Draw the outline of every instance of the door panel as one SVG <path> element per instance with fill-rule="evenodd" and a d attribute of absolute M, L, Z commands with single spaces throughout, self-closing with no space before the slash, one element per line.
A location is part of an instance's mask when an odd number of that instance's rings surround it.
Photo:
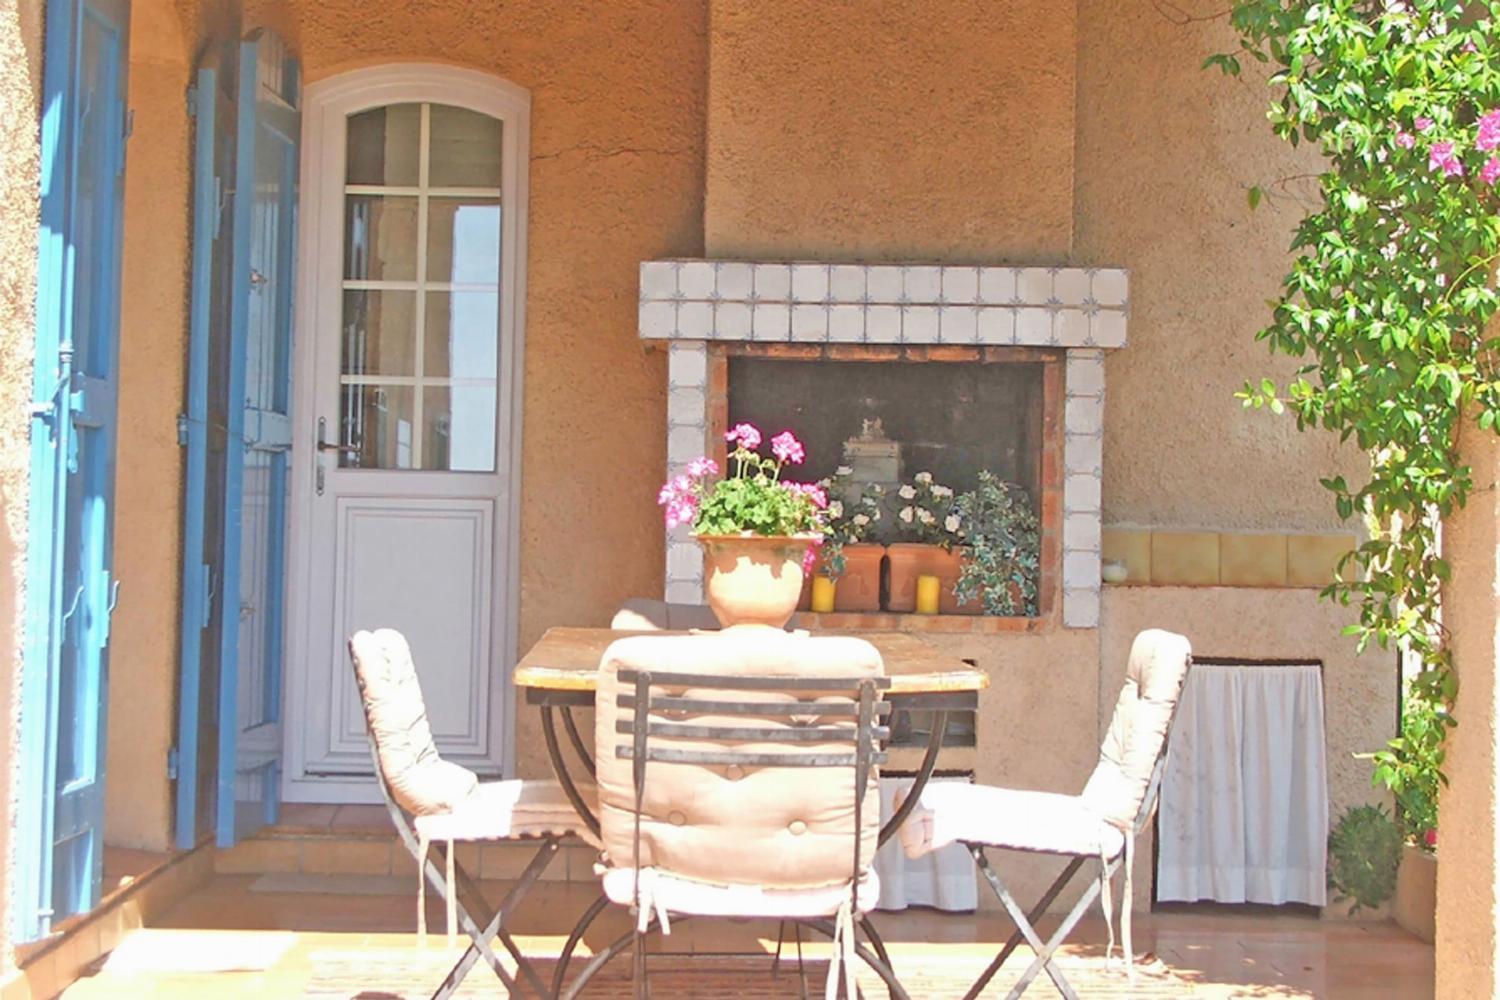
<path fill-rule="evenodd" d="M 56 920 L 96 906 L 102 881 L 105 737 L 110 620 L 119 589 L 111 574 L 118 354 L 120 237 L 122 220 L 129 5 L 125 0 L 77 0 L 48 5 L 43 117 L 42 206 L 32 441 L 31 538 L 26 676 L 23 684 L 22 785 L 16 911 L 19 937 L 26 940 L 45 935 Z"/>

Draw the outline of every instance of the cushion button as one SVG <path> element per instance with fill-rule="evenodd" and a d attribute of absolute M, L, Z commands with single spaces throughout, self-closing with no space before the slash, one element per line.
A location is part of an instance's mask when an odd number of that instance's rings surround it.
<path fill-rule="evenodd" d="M 675 826 L 682 826 L 685 822 L 685 817 L 680 811 L 672 811 L 668 817 L 668 821 Z"/>
<path fill-rule="evenodd" d="M 744 771 L 741 766 L 732 764 L 726 767 L 725 772 L 725 776 L 731 780 L 740 780 L 744 775 Z"/>
<path fill-rule="evenodd" d="M 794 820 L 789 824 L 788 829 L 791 834 L 795 836 L 801 836 L 806 832 L 807 826 L 805 822 L 801 820 Z"/>

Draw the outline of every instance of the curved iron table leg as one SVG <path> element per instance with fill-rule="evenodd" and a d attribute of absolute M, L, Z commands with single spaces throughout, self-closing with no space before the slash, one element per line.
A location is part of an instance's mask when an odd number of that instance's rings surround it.
<path fill-rule="evenodd" d="M 577 727 L 572 711 L 572 707 L 568 705 L 562 705 L 561 711 L 564 727 L 570 742 L 580 761 L 592 777 L 596 777 L 596 768 L 594 760 L 589 748 L 582 738 Z"/>
<path fill-rule="evenodd" d="M 578 978 L 565 992 L 559 995 L 558 1000 L 576 1000 L 583 988 L 601 969 L 633 943 L 633 939 L 639 932 L 633 927 L 614 941 L 604 950 L 595 954 L 585 966 Z M 645 934 L 649 934 L 659 926 L 654 915 L 650 919 Z M 674 915 L 672 919 L 674 924 L 682 924 L 690 918 L 686 915 Z"/>
<path fill-rule="evenodd" d="M 925 754 L 904 801 L 880 830 L 878 844 L 882 846 L 897 832 L 915 807 L 933 771 L 946 733 L 949 711 L 944 709 L 934 711 L 933 724 Z"/>
<path fill-rule="evenodd" d="M 854 951 L 863 962 L 881 978 L 893 1000 L 910 1000 L 910 997 L 896 976 L 893 968 L 887 963 L 882 961 L 862 944 L 857 941 L 854 944 Z M 825 921 L 804 921 L 808 927 L 828 937 L 832 940 L 836 938 L 836 931 L 833 923 Z"/>
<path fill-rule="evenodd" d="M 550 997 L 560 997 L 565 978 L 567 967 L 576 948 L 589 928 L 610 902 L 606 896 L 601 894 L 583 915 L 570 934 L 559 957 L 557 967 L 554 973 Z"/>
<path fill-rule="evenodd" d="M 867 912 L 858 918 L 858 924 L 865 934 L 878 957 L 889 967 L 894 975 L 894 965 L 882 939 L 876 930 Z M 891 994 L 892 1000 L 894 1000 L 894 994 Z"/>
<path fill-rule="evenodd" d="M 552 705 L 542 704 L 540 711 L 544 740 L 553 769 L 564 792 L 582 820 L 596 836 L 601 832 L 598 818 L 578 790 L 573 780 L 557 738 L 556 726 Z"/>

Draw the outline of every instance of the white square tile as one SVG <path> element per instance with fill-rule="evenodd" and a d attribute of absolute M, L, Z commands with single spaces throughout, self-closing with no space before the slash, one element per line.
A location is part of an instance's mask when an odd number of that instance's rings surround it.
<path fill-rule="evenodd" d="M 1101 498 L 1100 477 L 1090 474 L 1072 474 L 1065 477 L 1063 504 L 1065 514 L 1077 512 L 1096 512 L 1100 510 Z"/>
<path fill-rule="evenodd" d="M 929 265 L 911 265 L 903 268 L 904 287 L 903 292 L 903 301 L 907 303 L 924 304 L 935 304 L 940 301 L 941 291 L 941 267 Z"/>
<path fill-rule="evenodd" d="M 1017 310 L 1016 333 L 1015 343 L 1024 346 L 1038 346 L 1050 344 L 1053 333 L 1053 312 L 1045 308 L 1023 307 Z"/>
<path fill-rule="evenodd" d="M 902 308 L 902 342 L 913 344 L 934 344 L 938 342 L 939 330 L 939 310 L 937 306 L 921 305 L 909 305 Z"/>
<path fill-rule="evenodd" d="M 1092 298 L 1101 306 L 1123 306 L 1128 300 L 1128 275 L 1125 270 L 1116 268 L 1095 270 L 1092 277 Z"/>
<path fill-rule="evenodd" d="M 1101 540 L 1101 523 L 1098 514 L 1079 513 L 1069 515 L 1064 519 L 1063 542 L 1065 550 L 1076 550 L 1099 551 Z"/>
<path fill-rule="evenodd" d="M 1066 399 L 1064 418 L 1064 428 L 1066 434 L 1094 434 L 1102 432 L 1103 396 L 1073 396 Z"/>
<path fill-rule="evenodd" d="M 1126 317 L 1124 313 L 1116 310 L 1101 309 L 1091 316 L 1091 338 L 1095 346 L 1102 348 L 1122 348 L 1126 342 Z"/>
<path fill-rule="evenodd" d="M 678 271 L 678 291 L 682 298 L 692 300 L 708 300 L 713 296 L 716 280 L 714 264 L 708 261 L 688 261 L 681 264 Z"/>
<path fill-rule="evenodd" d="M 753 284 L 752 265 L 744 262 L 719 262 L 717 266 L 716 296 L 719 300 L 746 301 L 750 300 Z"/>
<path fill-rule="evenodd" d="M 647 261 L 640 264 L 640 299 L 645 300 L 667 300 L 677 297 L 677 282 L 676 263 L 669 261 Z"/>
<path fill-rule="evenodd" d="M 945 304 L 970 304 L 979 302 L 979 268 L 972 267 L 944 266 L 942 270 L 942 299 Z"/>
<path fill-rule="evenodd" d="M 828 340 L 838 342 L 859 342 L 864 338 L 865 328 L 865 311 L 864 306 L 837 304 L 829 307 L 828 326 Z"/>
<path fill-rule="evenodd" d="M 820 264 L 794 264 L 792 268 L 792 301 L 803 303 L 822 303 L 827 301 L 829 293 L 829 266 Z"/>
<path fill-rule="evenodd" d="M 706 419 L 705 406 L 705 395 L 703 387 L 675 387 L 669 390 L 667 419 L 669 426 L 695 426 L 701 430 Z"/>
<path fill-rule="evenodd" d="M 691 541 L 675 541 L 668 547 L 667 562 L 668 579 L 679 580 L 694 580 L 701 577 L 703 570 L 703 555 L 701 546 Z"/>
<path fill-rule="evenodd" d="M 1090 296 L 1090 275 L 1088 271 L 1080 268 L 1061 268 L 1055 273 L 1053 296 L 1064 306 L 1081 306 Z"/>
<path fill-rule="evenodd" d="M 978 291 L 979 301 L 986 304 L 1011 304 L 1016 300 L 1017 278 L 1017 270 L 1009 267 L 984 267 L 979 269 Z"/>
<path fill-rule="evenodd" d="M 671 469 L 680 470 L 694 459 L 702 455 L 705 450 L 705 431 L 703 425 L 679 425 L 670 427 L 668 435 L 668 462 Z"/>
<path fill-rule="evenodd" d="M 788 264 L 754 264 L 753 269 L 753 290 L 754 298 L 759 301 L 789 302 L 791 294 L 791 270 Z"/>
<path fill-rule="evenodd" d="M 866 268 L 858 265 L 833 265 L 830 270 L 830 300 L 837 303 L 861 303 L 866 301 Z"/>
<path fill-rule="evenodd" d="M 943 305 L 940 310 L 940 319 L 939 342 L 945 344 L 973 344 L 978 342 L 978 308 L 971 305 Z"/>
<path fill-rule="evenodd" d="M 1064 591 L 1063 612 L 1064 626 L 1068 628 L 1097 628 L 1100 622 L 1100 591 L 1096 589 L 1076 589 Z"/>
<path fill-rule="evenodd" d="M 1064 307 L 1057 310 L 1055 314 L 1053 334 L 1058 344 L 1065 347 L 1083 347 L 1089 343 L 1091 334 L 1088 314 L 1080 307 Z"/>
<path fill-rule="evenodd" d="M 690 581 L 672 580 L 666 584 L 664 594 L 665 599 L 668 603 L 695 604 L 703 603 L 703 588 L 700 580 Z"/>
<path fill-rule="evenodd" d="M 756 341 L 786 341 L 790 334 L 791 306 L 783 302 L 757 302 L 753 305 L 752 320 L 752 339 Z"/>
<path fill-rule="evenodd" d="M 1015 342 L 1016 309 L 1010 307 L 984 306 L 977 311 L 977 334 L 979 342 L 989 345 L 1009 345 Z"/>
<path fill-rule="evenodd" d="M 670 301 L 644 301 L 640 304 L 638 313 L 639 337 L 653 339 L 657 338 L 664 339 L 674 337 L 676 330 L 676 302 Z"/>
<path fill-rule="evenodd" d="M 897 303 L 901 301 L 904 284 L 902 270 L 899 266 L 889 265 L 876 265 L 868 268 L 866 277 L 867 281 L 867 294 L 871 303 Z"/>
<path fill-rule="evenodd" d="M 1103 393 L 1105 371 L 1102 351 L 1079 351 L 1068 351 L 1065 373 L 1065 391 L 1068 396 L 1079 395 L 1097 396 Z"/>
<path fill-rule="evenodd" d="M 730 341 L 746 341 L 752 339 L 752 307 L 749 303 L 740 301 L 720 301 L 715 306 L 713 337 L 717 340 Z"/>
<path fill-rule="evenodd" d="M 1063 566 L 1063 582 L 1066 590 L 1084 590 L 1100 585 L 1100 556 L 1097 551 L 1083 550 L 1065 550 Z"/>
<path fill-rule="evenodd" d="M 1064 454 L 1064 469 L 1068 473 L 1099 474 L 1102 470 L 1102 434 L 1070 434 L 1065 437 Z"/>
<path fill-rule="evenodd" d="M 791 340 L 799 342 L 811 342 L 820 343 L 828 340 L 828 307 L 823 305 L 815 305 L 797 304 L 792 307 L 791 322 Z"/>
<path fill-rule="evenodd" d="M 703 345 L 690 343 L 673 343 L 669 350 L 669 385 L 674 388 L 679 387 L 700 387 L 706 385 L 707 367 L 707 352 Z"/>
<path fill-rule="evenodd" d="M 1050 270 L 1045 268 L 1022 268 L 1017 270 L 1017 295 L 1022 303 L 1028 305 L 1045 305 L 1053 298 L 1053 276 Z"/>
<path fill-rule="evenodd" d="M 714 303 L 707 301 L 683 301 L 678 304 L 677 323 L 677 338 L 684 339 L 705 340 L 712 338 L 714 321 Z"/>
<path fill-rule="evenodd" d="M 902 308 L 896 305 L 872 305 L 867 308 L 865 340 L 872 343 L 899 343 L 902 335 Z"/>

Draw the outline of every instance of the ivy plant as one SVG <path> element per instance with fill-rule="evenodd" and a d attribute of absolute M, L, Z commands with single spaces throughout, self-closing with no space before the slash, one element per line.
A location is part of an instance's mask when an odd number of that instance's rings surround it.
<path fill-rule="evenodd" d="M 1439 613 L 1441 589 L 1451 570 L 1439 547 L 1440 521 L 1462 506 L 1475 483 L 1458 449 L 1457 432 L 1466 421 L 1493 432 L 1500 403 L 1500 354 L 1488 325 L 1497 308 L 1494 274 L 1500 247 L 1500 40 L 1495 36 L 1500 0 L 1239 0 L 1229 13 L 1240 47 L 1206 61 L 1235 77 L 1246 64 L 1266 64 L 1273 95 L 1267 117 L 1275 134 L 1294 146 L 1309 142 L 1322 154 L 1318 204 L 1297 226 L 1291 249 L 1296 256 L 1259 338 L 1274 352 L 1302 361 L 1291 380 L 1248 382 L 1240 395 L 1247 407 L 1291 414 L 1300 430 L 1318 428 L 1353 442 L 1369 456 L 1368 476 L 1324 479 L 1339 517 L 1365 519 L 1371 537 L 1340 563 L 1339 580 L 1323 594 L 1358 609 L 1358 643 L 1406 646 L 1422 659 L 1408 692 L 1434 722 L 1438 739 L 1452 724 L 1456 688 Z M 1420 751 L 1402 734 L 1376 761 L 1387 775 L 1415 766 L 1443 780 L 1430 726 Z M 1248 188 L 1252 209 L 1273 185 Z"/>
<path fill-rule="evenodd" d="M 962 605 L 981 598 L 985 615 L 1034 616 L 1038 614 L 1040 552 L 1040 522 L 1024 487 L 1002 480 L 989 470 L 979 472 L 979 486 L 957 497 L 956 510 L 961 523 L 963 559 L 961 572 L 955 587 L 955 596 Z"/>

